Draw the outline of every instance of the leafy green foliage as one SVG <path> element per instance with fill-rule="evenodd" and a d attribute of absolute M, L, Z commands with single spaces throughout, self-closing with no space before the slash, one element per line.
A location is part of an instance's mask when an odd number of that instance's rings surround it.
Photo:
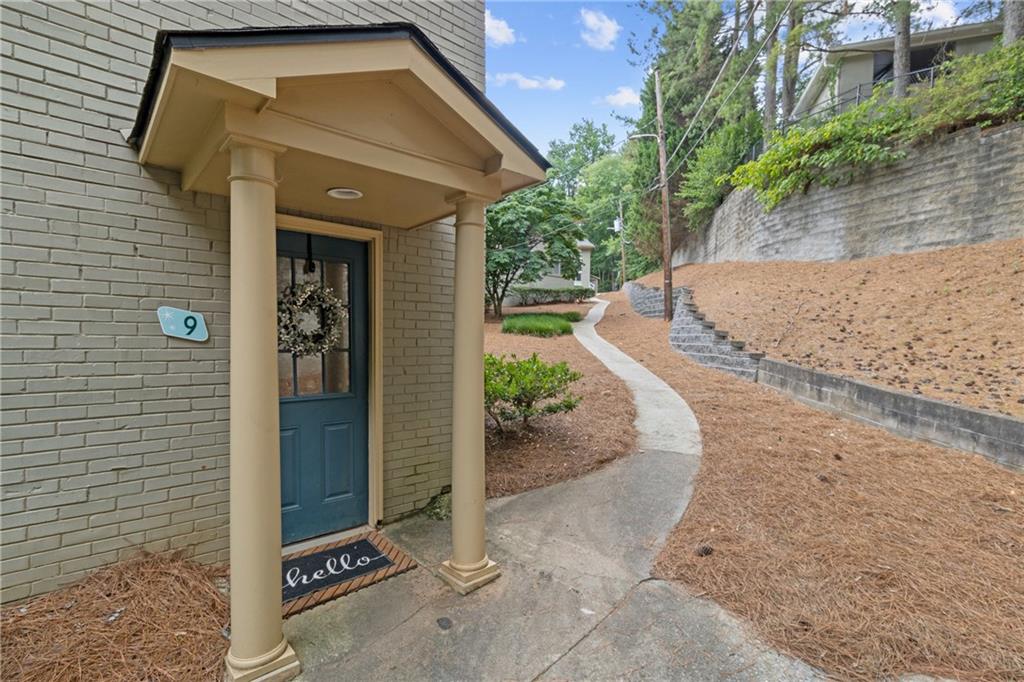
<path fill-rule="evenodd" d="M 538 280 L 544 270 L 558 264 L 567 272 L 576 272 L 580 266 L 579 252 L 576 243 L 583 233 L 575 221 L 576 213 L 562 191 L 549 183 L 517 192 L 488 207 L 486 218 L 486 251 L 485 298 L 496 314 L 501 316 L 501 304 L 509 289 L 515 282 L 528 283 Z"/>
<path fill-rule="evenodd" d="M 512 315 L 505 317 L 502 326 L 502 333 L 547 337 L 570 334 L 572 333 L 572 324 L 563 315 L 556 313 L 529 313 Z"/>
<path fill-rule="evenodd" d="M 731 174 L 754 144 L 760 140 L 762 132 L 761 120 L 755 110 L 739 121 L 724 126 L 715 131 L 697 151 L 696 156 L 678 190 L 677 197 L 683 200 L 683 212 L 689 229 L 696 230 L 710 221 L 716 208 L 732 188 L 730 181 Z"/>
<path fill-rule="evenodd" d="M 624 154 L 607 154 L 583 169 L 580 187 L 575 196 L 575 202 L 583 219 L 582 224 L 586 238 L 596 245 L 591 255 L 591 271 L 606 289 L 616 288 L 620 276 L 621 258 L 619 239 L 614 230 L 614 224 L 619 215 L 620 202 L 628 205 L 631 189 L 632 157 Z"/>
<path fill-rule="evenodd" d="M 590 287 L 576 287 L 550 288 L 519 286 L 514 286 L 510 289 L 519 299 L 520 303 L 525 306 L 554 303 L 578 303 L 590 298 L 595 294 L 594 290 Z"/>
<path fill-rule="evenodd" d="M 826 186 L 833 185 L 877 164 L 891 163 L 904 157 L 908 147 L 946 133 L 974 125 L 987 126 L 1024 119 L 1024 43 L 1019 42 L 984 54 L 961 56 L 946 63 L 932 88 L 912 86 L 907 98 L 891 99 L 887 88 L 879 88 L 871 99 L 828 120 L 809 127 L 798 127 L 774 138 L 770 147 L 760 158 L 737 168 L 730 178 L 734 186 L 754 188 L 763 204 L 770 210 L 791 194 L 805 191 L 814 183 Z"/>
<path fill-rule="evenodd" d="M 569 368 L 566 362 L 550 364 L 540 360 L 535 353 L 529 359 L 518 360 L 514 355 L 508 359 L 485 353 L 484 362 L 485 389 L 484 393 L 485 409 L 501 431 L 509 421 L 519 421 L 526 427 L 532 417 L 571 411 L 579 405 L 581 398 L 570 393 L 570 384 L 582 378 L 582 374 Z"/>
<path fill-rule="evenodd" d="M 550 143 L 548 158 L 552 166 L 548 173 L 549 179 L 557 186 L 563 190 L 568 197 L 574 197 L 580 185 L 583 169 L 611 152 L 615 143 L 614 134 L 609 131 L 606 124 L 596 125 L 589 119 L 584 119 L 571 127 L 568 140 L 555 140 Z"/>

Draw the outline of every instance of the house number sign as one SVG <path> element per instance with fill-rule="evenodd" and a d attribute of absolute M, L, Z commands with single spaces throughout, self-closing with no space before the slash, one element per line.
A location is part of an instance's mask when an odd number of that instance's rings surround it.
<path fill-rule="evenodd" d="M 209 336 L 203 315 L 199 313 L 167 306 L 161 306 L 156 310 L 163 334 L 168 336 L 192 341 L 201 342 L 208 340 Z"/>

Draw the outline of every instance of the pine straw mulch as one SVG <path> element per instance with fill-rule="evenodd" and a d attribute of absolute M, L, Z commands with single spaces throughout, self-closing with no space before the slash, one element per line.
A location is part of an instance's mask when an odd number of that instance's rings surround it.
<path fill-rule="evenodd" d="M 536 353 L 547 362 L 566 361 L 570 367 L 581 372 L 583 377 L 572 385 L 572 391 L 584 399 L 573 412 L 536 418 L 529 428 L 514 426 L 505 433 L 498 432 L 488 417 L 486 435 L 486 492 L 488 497 L 505 496 L 579 477 L 634 451 L 636 446 L 635 409 L 629 388 L 570 335 L 546 338 L 501 333 L 499 319 L 489 318 L 485 324 L 485 351 L 497 355 L 515 355 L 522 359 Z M 520 312 L 562 312 L 575 309 L 585 316 L 591 305 L 560 304 L 506 309 L 505 314 Z"/>
<path fill-rule="evenodd" d="M 734 262 L 686 265 L 673 271 L 676 284 L 692 287 L 699 309 L 747 346 L 774 358 L 955 403 L 1024 418 L 1024 238 L 844 262 Z M 642 281 L 650 286 L 661 287 L 661 271 L 643 277 Z"/>
<path fill-rule="evenodd" d="M 863 680 L 917 673 L 971 680 L 1024 680 L 1024 476 L 1003 469 L 979 457 L 908 440 L 801 405 L 770 389 L 697 365 L 671 349 L 667 341 L 667 322 L 636 316 L 619 295 L 613 295 L 598 332 L 675 388 L 694 410 L 702 430 L 703 456 L 692 500 L 656 562 L 655 575 L 684 583 L 752 622 L 765 641 L 840 678 Z"/>
<path fill-rule="evenodd" d="M 0 620 L 3 653 L 0 676 L 5 680 L 34 681 L 192 681 L 220 680 L 223 672 L 223 661 L 229 644 L 221 631 L 229 621 L 228 601 L 213 582 L 215 578 L 227 575 L 225 567 L 204 566 L 175 555 L 143 555 L 99 570 L 72 585 L 3 610 Z"/>

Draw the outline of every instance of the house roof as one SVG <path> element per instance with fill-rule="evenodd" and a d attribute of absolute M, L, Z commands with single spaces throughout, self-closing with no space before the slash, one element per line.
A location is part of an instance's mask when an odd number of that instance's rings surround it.
<path fill-rule="evenodd" d="M 794 114 L 805 110 L 816 100 L 827 83 L 829 67 L 834 66 L 845 55 L 892 51 L 894 47 L 894 36 L 888 36 L 882 38 L 843 44 L 830 48 L 823 62 L 815 72 L 794 108 Z M 1001 21 L 991 21 L 947 27 L 913 33 L 910 38 L 911 48 L 934 45 L 977 37 L 993 36 L 1001 33 L 1003 25 Z"/>
<path fill-rule="evenodd" d="M 536 163 L 544 169 L 550 168 L 550 164 L 540 152 L 460 70 L 452 64 L 422 30 L 410 23 L 395 22 L 365 25 L 329 25 L 285 27 L 199 30 L 195 31 L 159 31 L 156 36 L 152 62 L 134 125 L 128 139 L 129 143 L 138 148 L 147 131 L 155 101 L 173 49 L 201 49 L 257 46 L 392 40 L 412 40 L 471 99 Z"/>

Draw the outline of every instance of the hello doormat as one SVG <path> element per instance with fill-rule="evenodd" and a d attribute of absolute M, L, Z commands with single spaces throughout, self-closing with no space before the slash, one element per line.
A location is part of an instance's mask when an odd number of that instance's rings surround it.
<path fill-rule="evenodd" d="M 282 589 L 283 615 L 287 617 L 322 603 L 345 595 L 414 568 L 415 562 L 377 531 L 371 531 L 333 543 L 312 548 L 286 556 L 282 566 Z"/>

